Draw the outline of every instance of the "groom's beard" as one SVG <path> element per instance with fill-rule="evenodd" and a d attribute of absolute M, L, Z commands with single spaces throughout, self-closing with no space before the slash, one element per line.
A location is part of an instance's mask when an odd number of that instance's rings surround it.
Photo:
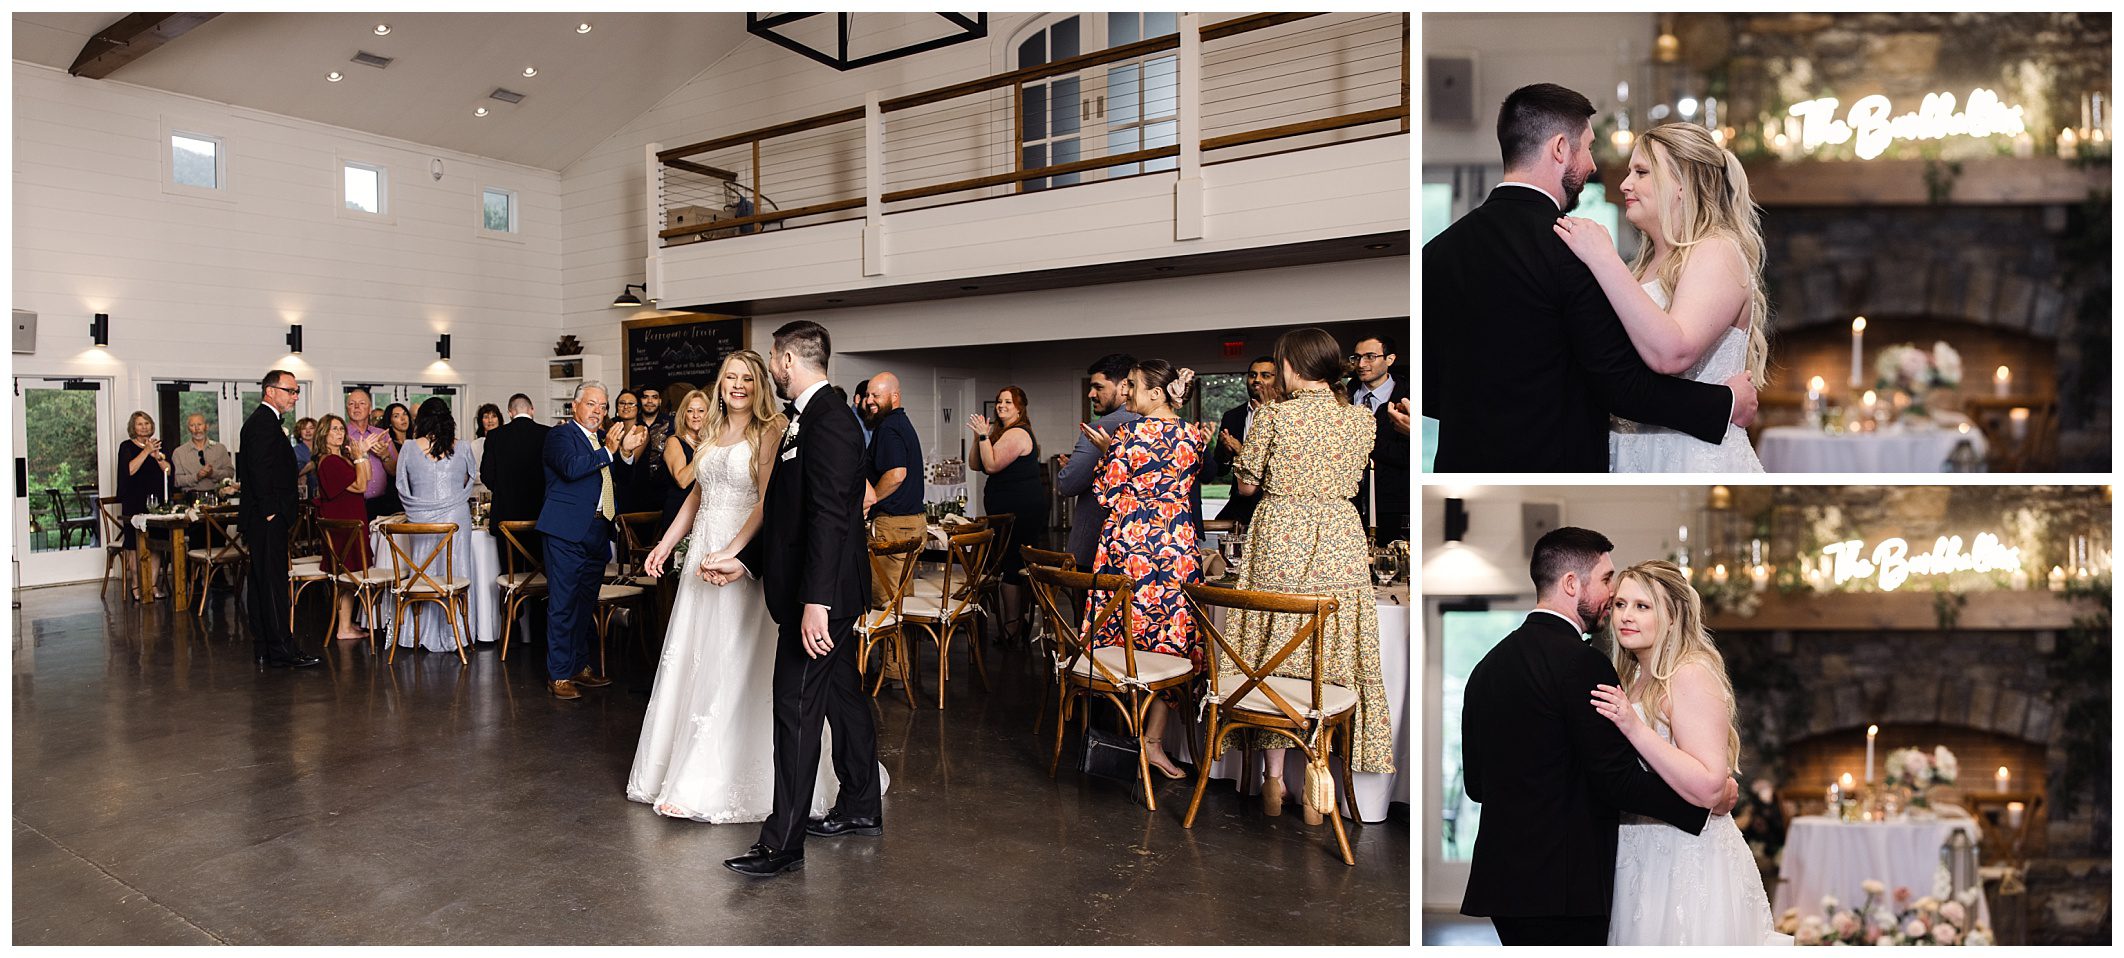
<path fill-rule="evenodd" d="M 794 397 L 789 392 L 790 380 L 787 375 L 779 371 L 770 370 L 770 377 L 774 384 L 777 396 L 785 401 L 794 401 Z"/>
<path fill-rule="evenodd" d="M 1607 623 L 1609 607 L 1606 603 L 1594 604 L 1581 600 L 1577 609 L 1581 621 L 1585 624 L 1588 634 L 1598 633 Z"/>
<path fill-rule="evenodd" d="M 1581 193 L 1590 175 L 1590 171 L 1575 178 L 1567 171 L 1564 176 L 1562 182 L 1563 195 L 1561 211 L 1565 213 L 1573 212 L 1578 204 Z"/>

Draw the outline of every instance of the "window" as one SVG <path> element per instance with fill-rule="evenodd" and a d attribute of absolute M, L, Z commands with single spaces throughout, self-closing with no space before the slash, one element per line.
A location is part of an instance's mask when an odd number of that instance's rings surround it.
<path fill-rule="evenodd" d="M 1467 798 L 1462 756 L 1464 691 L 1468 677 L 1484 656 L 1527 617 L 1526 610 L 1501 610 L 1463 611 L 1442 610 L 1441 631 L 1444 659 L 1441 712 L 1434 718 L 1441 722 L 1441 860 L 1447 862 L 1470 862 L 1480 820 L 1481 806 Z"/>
<path fill-rule="evenodd" d="M 171 150 L 171 181 L 179 185 L 211 190 L 220 189 L 222 181 L 221 144 L 218 138 L 174 131 L 170 136 Z"/>
<path fill-rule="evenodd" d="M 1115 155 L 1176 145 L 1178 132 L 1176 115 L 1178 110 L 1177 57 L 1168 55 L 1112 65 L 1107 69 L 1106 86 L 1107 155 Z M 1177 32 L 1177 13 L 1108 13 L 1107 18 L 1109 48 Z M 1163 158 L 1141 163 L 1121 164 L 1108 171 L 1109 178 L 1178 168 L 1176 158 Z"/>
<path fill-rule="evenodd" d="M 1019 121 L 1019 169 L 1025 170 L 1178 145 L 1178 57 L 1167 52 L 1031 81 L 1022 84 L 1023 109 Z M 1048 23 L 1017 41 L 1014 52 L 1018 68 L 1041 65 L 1112 47 L 1177 33 L 1177 13 L 1109 13 L 1072 15 Z M 1019 189 L 1029 192 L 1099 179 L 1176 169 L 1175 157 L 1025 180 Z"/>
<path fill-rule="evenodd" d="M 517 229 L 516 194 L 512 191 L 490 187 L 483 190 L 482 207 L 482 227 L 486 230 L 495 232 L 514 233 Z"/>
<path fill-rule="evenodd" d="M 371 214 L 383 214 L 386 209 L 387 176 L 384 167 L 356 162 L 343 162 L 344 180 L 344 209 Z"/>

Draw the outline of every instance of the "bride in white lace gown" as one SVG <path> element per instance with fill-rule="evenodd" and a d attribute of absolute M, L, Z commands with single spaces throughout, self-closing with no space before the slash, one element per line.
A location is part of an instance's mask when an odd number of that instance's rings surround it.
<path fill-rule="evenodd" d="M 1721 656 L 1703 628 L 1700 599 L 1678 567 L 1664 560 L 1642 563 L 1620 572 L 1609 626 L 1622 687 L 1597 686 L 1592 705 L 1624 733 L 1643 761 L 1683 798 L 1713 803 L 1739 765 L 1733 692 Z M 1769 901 L 1751 851 L 1730 815 L 1713 815 L 1696 836 L 1656 820 L 1625 814 L 1620 827 L 1608 940 L 1609 945 L 1735 945 L 1792 944 L 1792 937 L 1775 933 Z"/>
<path fill-rule="evenodd" d="M 1595 276 L 1643 361 L 1654 371 L 1719 385 L 1745 371 L 1759 390 L 1767 363 L 1767 306 L 1761 283 L 1763 248 L 1758 214 L 1739 160 L 1716 143 L 1703 127 L 1678 123 L 1655 127 L 1638 139 L 1621 191 L 1627 220 L 1646 235 L 1635 264 L 1624 265 L 1606 228 L 1588 219 L 1560 217 L 1556 231 Z M 1744 429 L 1730 424 L 1721 442 L 1714 445 L 1670 429 L 1615 418 L 1610 436 L 1610 472 L 1763 472 Z"/>
<path fill-rule="evenodd" d="M 675 519 L 647 561 L 653 575 L 668 557 L 676 559 L 669 573 L 679 577 L 663 649 L 627 788 L 629 800 L 651 804 L 659 815 L 716 823 L 757 822 L 767 819 L 773 799 L 772 676 L 778 634 L 758 582 L 747 580 L 718 588 L 697 574 L 701 562 L 712 554 L 735 552 L 760 528 L 760 493 L 766 486 L 785 421 L 765 400 L 768 376 L 761 357 L 747 349 L 728 357 L 720 370 L 715 401 L 696 390 L 679 400 L 681 428 L 706 420 L 693 462 L 694 486 L 678 516 L 692 516 L 691 524 Z M 823 750 L 810 813 L 824 816 L 838 792 L 829 742 Z M 682 537 L 691 535 L 684 554 L 672 555 Z"/>

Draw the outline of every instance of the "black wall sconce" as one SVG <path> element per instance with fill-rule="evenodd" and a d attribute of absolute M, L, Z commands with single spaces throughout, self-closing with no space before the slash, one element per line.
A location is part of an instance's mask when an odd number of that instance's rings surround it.
<path fill-rule="evenodd" d="M 294 354 L 301 354 L 303 349 L 302 324 L 290 324 L 285 340 L 290 352 Z"/>
<path fill-rule="evenodd" d="M 436 343 L 436 350 L 440 359 L 446 361 L 451 359 L 451 335 L 446 333 L 441 335 Z"/>
<path fill-rule="evenodd" d="M 93 317 L 90 329 L 93 345 L 106 348 L 109 344 L 109 318 L 107 314 L 97 312 Z"/>
<path fill-rule="evenodd" d="M 646 284 L 628 284 L 623 288 L 623 292 L 611 304 L 613 308 L 639 307 L 644 305 L 644 300 L 634 294 L 632 290 L 641 289 L 646 296 Z"/>

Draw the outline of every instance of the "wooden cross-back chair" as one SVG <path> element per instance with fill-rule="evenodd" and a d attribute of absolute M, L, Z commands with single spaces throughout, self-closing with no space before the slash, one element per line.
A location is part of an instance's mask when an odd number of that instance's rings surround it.
<path fill-rule="evenodd" d="M 908 676 L 908 651 L 903 627 L 904 605 L 914 577 L 917 556 L 924 544 L 923 536 L 914 536 L 898 542 L 874 538 L 869 540 L 870 561 L 875 569 L 881 564 L 891 567 L 896 563 L 898 572 L 890 581 L 888 595 L 873 597 L 874 607 L 866 610 L 855 626 L 855 633 L 859 641 L 857 659 L 859 677 L 865 674 L 873 648 L 884 647 L 889 662 L 898 662 L 901 676 Z M 874 699 L 884 683 L 887 670 L 882 662 L 869 693 Z M 911 683 L 903 679 L 900 683 L 909 708 L 915 708 Z"/>
<path fill-rule="evenodd" d="M 203 533 L 200 547 L 187 549 L 187 561 L 191 563 L 192 577 L 197 580 L 195 610 L 195 616 L 201 616 L 209 596 L 209 587 L 216 572 L 224 568 L 233 569 L 232 579 L 237 591 L 237 604 L 242 605 L 241 593 L 249 562 L 249 554 L 236 528 L 239 505 L 205 507 L 200 510 Z"/>
<path fill-rule="evenodd" d="M 334 573 L 326 569 L 327 561 L 319 542 L 313 539 L 305 540 L 304 535 L 315 537 L 314 516 L 295 523 L 289 530 L 287 553 L 289 557 L 288 592 L 288 626 L 291 636 L 295 628 L 296 612 L 301 595 L 312 585 L 334 582 Z M 307 554 L 303 548 L 314 545 L 319 547 L 317 554 Z M 333 618 L 335 607 L 328 611 L 328 621 Z M 309 503 L 303 502 L 302 510 L 309 510 Z"/>
<path fill-rule="evenodd" d="M 431 523 L 393 522 L 384 524 L 383 531 L 392 555 L 393 580 L 390 590 L 396 601 L 391 635 L 396 637 L 410 606 L 421 603 L 431 603 L 443 606 L 452 631 L 453 644 L 462 664 L 467 663 L 464 638 L 471 633 L 468 596 L 469 580 L 455 575 L 453 543 L 459 529 L 455 522 Z M 435 536 L 424 557 L 415 560 L 408 550 L 412 543 L 401 543 L 402 538 L 418 535 Z M 394 662 L 398 643 L 393 637 L 386 664 Z M 443 575 L 438 579 L 431 571 L 440 558 Z M 415 640 L 418 643 L 419 617 L 414 616 Z"/>
<path fill-rule="evenodd" d="M 323 568 L 331 577 L 330 612 L 327 617 L 327 648 L 334 632 L 338 597 L 342 589 L 351 590 L 356 600 L 368 613 L 371 636 L 369 647 L 373 650 L 379 598 L 392 586 L 394 575 L 390 568 L 377 566 L 368 548 L 369 525 L 363 520 L 320 518 L 316 520 L 325 547 L 321 557 Z M 334 538 L 344 544 L 341 549 L 330 548 Z M 370 561 L 366 567 L 357 564 L 365 557 Z"/>
<path fill-rule="evenodd" d="M 976 602 L 979 613 L 987 621 L 995 625 L 994 635 L 1001 636 L 1007 623 L 1002 622 L 1001 588 L 1002 582 L 1001 566 L 1007 554 L 1015 519 L 1015 513 L 997 513 L 981 517 L 994 535 L 991 545 L 986 554 L 978 577 Z"/>
<path fill-rule="evenodd" d="M 106 553 L 106 562 L 99 597 L 107 592 L 110 572 L 113 564 L 117 564 L 120 572 L 122 590 L 131 593 L 136 573 L 133 562 L 122 561 L 130 551 L 124 545 L 125 520 L 122 516 L 122 503 L 118 497 L 110 496 L 97 499 L 97 515 L 102 527 L 102 536 Z M 147 536 L 147 532 L 139 532 L 140 536 Z"/>
<path fill-rule="evenodd" d="M 994 537 L 993 530 L 984 528 L 977 531 L 953 535 L 950 539 L 944 569 L 940 578 L 925 582 L 918 578 L 902 602 L 901 624 L 919 627 L 929 634 L 938 652 L 937 704 L 940 710 L 944 707 L 952 639 L 960 624 L 974 627 L 973 659 L 984 690 L 988 685 L 979 643 L 978 596 L 979 574 Z M 913 656 L 910 652 L 906 682 L 914 681 Z"/>
<path fill-rule="evenodd" d="M 599 587 L 595 624 L 598 637 L 599 675 L 607 674 L 606 641 L 611 623 L 621 608 L 633 606 L 649 594 L 648 588 L 640 584 L 647 578 L 644 569 L 646 557 L 655 545 L 654 526 L 661 518 L 661 513 L 645 511 L 620 515 L 614 522 L 617 574 L 611 575 Z M 643 659 L 647 660 L 645 609 L 634 608 L 630 612 Z"/>
<path fill-rule="evenodd" d="M 1045 676 L 1050 681 L 1055 677 L 1051 667 L 1055 654 L 1055 642 L 1052 623 L 1053 617 L 1040 602 L 1034 601 L 1032 605 L 1032 632 L 1028 639 L 1039 653 L 1034 660 L 1050 663 Z M 1070 571 L 1076 571 L 1076 558 L 1071 552 L 1044 549 L 1028 545 L 1019 547 L 1026 568 L 1038 566 Z M 1061 606 L 1066 609 L 1082 609 L 1082 596 L 1065 593 L 1061 598 Z M 1037 703 L 1034 727 L 1036 735 L 1043 721 L 1046 695 L 1042 695 Z"/>
<path fill-rule="evenodd" d="M 1357 691 L 1323 681 L 1324 627 L 1339 606 L 1333 597 L 1232 589 L 1186 583 L 1183 587 L 1208 659 L 1209 687 L 1204 697 L 1207 720 L 1206 747 L 1198 762 L 1197 782 L 1183 826 L 1191 828 L 1208 783 L 1212 765 L 1227 735 L 1253 728 L 1290 740 L 1312 764 L 1325 763 L 1334 753 L 1334 733 L 1342 733 L 1341 803 L 1355 803 L 1348 757 L 1352 749 L 1355 710 L 1359 700 Z M 1296 628 L 1281 645 L 1267 645 L 1260 660 L 1250 660 L 1209 614 L 1211 608 L 1222 608 L 1235 621 L 1242 612 L 1298 617 Z M 1322 809 L 1331 822 L 1345 865 L 1356 864 L 1338 809 Z M 1309 646 L 1307 678 L 1274 675 L 1293 655 Z M 1249 749 L 1244 762 L 1251 765 Z"/>
<path fill-rule="evenodd" d="M 506 661 L 514 623 L 523 604 L 531 599 L 548 595 L 548 584 L 541 558 L 523 541 L 535 530 L 535 520 L 498 520 L 502 551 L 503 571 L 496 580 L 502 591 L 500 603 L 503 616 L 500 659 Z"/>
<path fill-rule="evenodd" d="M 1163 691 L 1184 687 L 1195 680 L 1198 670 L 1189 658 L 1137 648 L 1132 626 L 1133 579 L 1117 574 L 1098 575 L 1034 565 L 1026 570 L 1036 600 L 1052 618 L 1056 637 L 1054 668 L 1058 707 L 1050 769 L 1051 778 L 1057 771 L 1063 745 L 1064 729 L 1079 699 L 1096 696 L 1113 703 L 1137 743 L 1139 778 L 1147 808 L 1156 809 L 1145 749 L 1145 716 Z M 1064 593 L 1089 594 L 1107 592 L 1106 600 L 1091 611 L 1088 628 L 1081 632 L 1062 606 Z M 1110 622 L 1116 623 L 1123 641 L 1118 645 L 1093 648 L 1088 642 Z M 1080 735 L 1088 734 L 1090 708 L 1079 711 Z"/>

